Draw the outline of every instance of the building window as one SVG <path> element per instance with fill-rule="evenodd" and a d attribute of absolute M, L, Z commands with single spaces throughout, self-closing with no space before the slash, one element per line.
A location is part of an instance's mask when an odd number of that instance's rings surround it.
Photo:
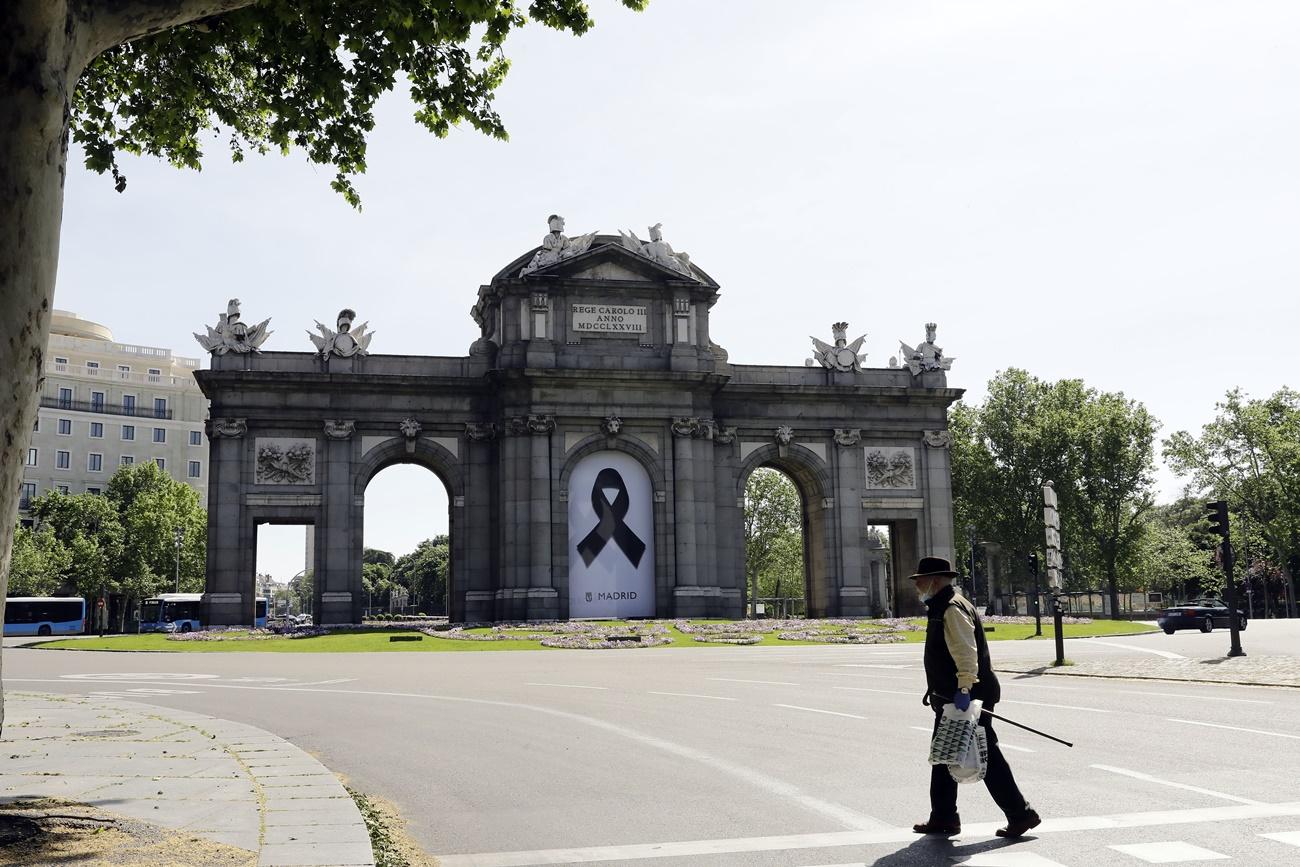
<path fill-rule="evenodd" d="M 122 404 L 123 414 L 129 416 L 135 416 L 136 399 L 136 395 L 124 394 L 122 397 Z"/>
<path fill-rule="evenodd" d="M 134 461 L 133 456 L 129 455 L 122 455 L 120 458 L 120 466 L 129 466 L 133 465 Z"/>
<path fill-rule="evenodd" d="M 66 387 L 60 387 L 58 391 L 58 398 L 59 406 L 63 408 L 70 408 L 73 400 L 73 389 Z"/>
<path fill-rule="evenodd" d="M 202 446 L 202 431 L 191 430 L 189 436 L 189 444 L 192 446 Z"/>
<path fill-rule="evenodd" d="M 88 374 L 93 376 L 97 375 L 100 365 L 99 361 L 93 361 L 87 360 L 85 363 Z"/>
<path fill-rule="evenodd" d="M 24 510 L 30 507 L 31 500 L 35 498 L 37 494 L 37 487 L 36 483 L 25 482 L 20 485 L 20 493 L 19 508 Z"/>
<path fill-rule="evenodd" d="M 154 398 L 154 416 L 157 418 L 167 418 L 167 398 Z"/>
<path fill-rule="evenodd" d="M 157 383 L 161 381 L 161 370 L 156 368 L 148 368 L 148 381 L 151 383 Z"/>
<path fill-rule="evenodd" d="M 162 428 L 153 428 L 153 443 L 166 443 L 166 429 Z"/>
<path fill-rule="evenodd" d="M 90 453 L 88 456 L 87 470 L 91 472 L 102 472 L 103 466 L 103 458 L 102 454 L 94 453 Z"/>
<path fill-rule="evenodd" d="M 121 439 L 124 441 L 133 441 L 135 438 L 135 425 L 122 425 L 121 430 Z"/>
<path fill-rule="evenodd" d="M 129 365 L 118 365 L 117 368 L 119 379 L 128 379 L 130 374 L 131 369 Z"/>
<path fill-rule="evenodd" d="M 160 469 L 164 470 L 166 469 L 165 458 L 153 458 L 154 462 Z"/>
<path fill-rule="evenodd" d="M 55 357 L 53 362 L 57 365 L 62 365 L 66 366 L 68 363 L 68 359 L 65 357 Z"/>
<path fill-rule="evenodd" d="M 29 467 L 34 467 L 38 466 L 38 459 L 39 453 L 37 448 L 29 448 L 27 451 L 26 463 L 25 465 Z"/>
<path fill-rule="evenodd" d="M 91 396 L 91 412 L 104 412 L 105 395 L 104 392 L 98 391 L 92 391 Z"/>
<path fill-rule="evenodd" d="M 98 422 L 90 422 L 90 438 L 103 438 L 103 424 Z"/>
<path fill-rule="evenodd" d="M 56 453 L 56 469 L 70 469 L 70 451 L 58 450 Z"/>
<path fill-rule="evenodd" d="M 57 492 L 63 495 L 67 495 L 70 494 L 70 486 L 61 484 L 57 486 Z"/>
<path fill-rule="evenodd" d="M 72 432 L 72 423 L 71 419 L 60 418 L 58 421 L 58 426 L 57 431 L 58 435 L 66 436 L 70 436 Z"/>
<path fill-rule="evenodd" d="M 85 492 L 89 495 L 97 496 L 101 494 L 101 489 L 98 487 L 87 487 Z"/>
<path fill-rule="evenodd" d="M 201 462 L 197 461 L 188 461 L 188 478 L 201 478 Z"/>

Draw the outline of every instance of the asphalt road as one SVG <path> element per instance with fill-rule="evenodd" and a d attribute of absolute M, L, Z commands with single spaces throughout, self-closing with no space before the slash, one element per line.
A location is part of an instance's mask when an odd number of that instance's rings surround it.
<path fill-rule="evenodd" d="M 1300 690 L 1006 675 L 1000 712 L 1076 743 L 1070 749 L 1000 724 L 1003 747 L 1025 793 L 1046 820 L 1030 839 L 1011 844 L 992 836 L 1002 817 L 981 785 L 962 786 L 963 836 L 951 842 L 915 837 L 909 827 L 927 814 L 929 710 L 921 705 L 920 645 L 380 654 L 126 654 L 5 649 L 5 689 L 112 694 L 263 726 L 312 752 L 362 790 L 385 797 L 401 807 L 417 840 L 447 866 L 573 863 L 636 865 L 969 865 L 1027 867 L 1180 863 L 1217 856 L 1242 865 L 1300 864 Z M 1069 642 L 1066 655 L 1077 660 L 1109 656 L 1157 658 L 1150 650 L 1205 656 L 1226 649 L 1227 633 L 1186 633 Z M 1244 638 L 1248 653 L 1277 656 L 1300 647 L 1300 622 L 1252 622 Z M 1051 643 L 993 643 L 997 659 L 1051 659 Z"/>

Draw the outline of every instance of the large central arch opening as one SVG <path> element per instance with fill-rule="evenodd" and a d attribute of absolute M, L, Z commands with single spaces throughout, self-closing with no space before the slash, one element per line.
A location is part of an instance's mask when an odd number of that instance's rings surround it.
<path fill-rule="evenodd" d="M 793 478 L 774 466 L 767 465 L 756 468 L 746 482 L 744 500 L 746 617 L 804 617 L 810 590 L 809 572 L 806 557 L 807 522 L 803 496 Z"/>
<path fill-rule="evenodd" d="M 446 616 L 452 587 L 451 550 L 452 515 L 447 483 L 435 472 L 421 464 L 398 462 L 381 467 L 368 481 L 363 493 L 361 577 L 362 603 L 366 618 L 406 615 Z"/>

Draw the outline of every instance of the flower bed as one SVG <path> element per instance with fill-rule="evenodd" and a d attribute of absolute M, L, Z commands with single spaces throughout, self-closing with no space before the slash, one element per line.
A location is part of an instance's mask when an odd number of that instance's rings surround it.
<path fill-rule="evenodd" d="M 895 632 L 849 632 L 839 633 L 804 630 L 778 633 L 777 639 L 791 641 L 812 641 L 821 643 L 842 644 L 877 644 L 900 643 L 905 640 L 902 635 Z"/>
<path fill-rule="evenodd" d="M 762 636 L 758 635 L 737 633 L 717 633 L 692 636 L 695 642 L 707 643 L 741 645 L 753 645 L 762 642 Z"/>

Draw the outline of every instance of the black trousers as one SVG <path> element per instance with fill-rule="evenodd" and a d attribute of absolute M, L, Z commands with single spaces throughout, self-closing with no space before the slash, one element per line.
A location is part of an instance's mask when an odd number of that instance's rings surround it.
<path fill-rule="evenodd" d="M 1017 786 L 1011 770 L 997 744 L 997 736 L 992 727 L 992 718 L 982 712 L 978 724 L 985 729 L 988 742 L 988 767 L 984 782 L 990 794 L 1009 819 L 1021 818 L 1030 808 Z M 933 765 L 931 769 L 930 793 L 931 809 L 930 821 L 944 823 L 958 820 L 957 799 L 959 785 L 952 777 L 946 765 Z M 936 732 L 941 715 L 941 706 L 936 709 L 934 728 Z M 990 705 L 984 709 L 992 710 L 994 706 Z"/>

